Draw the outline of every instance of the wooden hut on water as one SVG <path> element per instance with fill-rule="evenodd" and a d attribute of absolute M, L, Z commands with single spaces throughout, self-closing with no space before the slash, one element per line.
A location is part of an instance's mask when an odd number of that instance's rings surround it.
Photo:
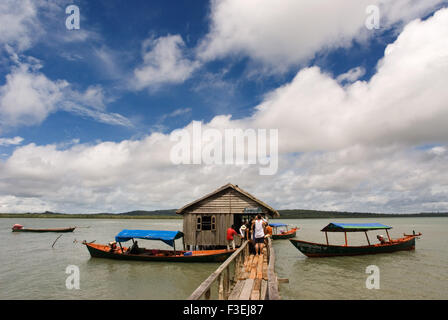
<path fill-rule="evenodd" d="M 278 217 L 279 213 L 271 207 L 242 189 L 235 185 L 229 183 L 211 193 L 204 196 L 192 202 L 177 210 L 176 213 L 183 215 L 183 228 L 185 244 L 189 250 L 198 249 L 209 249 L 226 247 L 226 233 L 228 228 L 234 225 L 237 232 L 245 219 L 249 221 L 259 213 L 263 216 Z"/>

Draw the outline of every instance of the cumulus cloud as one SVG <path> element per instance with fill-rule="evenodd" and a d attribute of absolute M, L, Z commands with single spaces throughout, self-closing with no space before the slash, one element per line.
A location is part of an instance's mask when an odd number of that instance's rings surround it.
<path fill-rule="evenodd" d="M 28 56 L 28 62 L 24 62 L 16 61 L 17 65 L 12 68 L 11 72 L 6 77 L 6 83 L 0 87 L 0 129 L 22 126 L 26 126 L 39 124 L 47 118 L 49 114 L 61 110 L 72 112 L 93 118 L 98 121 L 106 123 L 118 125 L 131 126 L 130 121 L 123 116 L 113 113 L 106 113 L 104 103 L 104 95 L 101 87 L 95 86 L 87 88 L 85 92 L 73 90 L 70 85 L 66 80 L 51 80 L 38 70 L 41 68 L 40 62 Z"/>
<path fill-rule="evenodd" d="M 169 36 L 146 40 L 143 45 L 143 64 L 134 70 L 134 84 L 137 90 L 145 88 L 156 89 L 165 84 L 172 84 L 181 83 L 188 79 L 191 75 L 199 66 L 199 62 L 185 58 L 185 43 L 179 35 L 169 35 Z"/>
<path fill-rule="evenodd" d="M 357 80 L 362 77 L 365 73 L 365 69 L 361 67 L 356 67 L 351 69 L 345 73 L 338 76 L 336 80 L 340 83 L 349 82 L 353 82 Z"/>
<path fill-rule="evenodd" d="M 448 69 L 448 9 L 441 9 L 432 17 L 426 21 L 416 20 L 407 25 L 396 41 L 386 48 L 384 58 L 378 63 L 377 72 L 369 81 L 358 81 L 343 87 L 333 78 L 316 67 L 302 69 L 291 82 L 269 93 L 261 104 L 257 107 L 257 111 L 249 122 L 249 126 L 280 128 L 280 146 L 285 151 L 292 152 L 314 150 L 326 150 L 342 148 L 359 143 L 376 145 L 380 144 L 399 143 L 407 145 L 415 145 L 429 141 L 446 142 L 448 138 L 448 128 L 444 125 L 448 120 L 448 110 L 446 106 L 448 95 L 446 88 Z"/>
<path fill-rule="evenodd" d="M 0 29 L 0 45 L 8 44 L 13 46 L 20 50 L 24 50 L 30 47 L 35 39 L 32 34 L 38 35 L 41 31 L 39 20 L 37 18 L 37 9 L 35 3 L 30 0 L 17 1 L 11 0 L 0 1 L 0 19 L 2 27 Z"/>
<path fill-rule="evenodd" d="M 0 138 L 0 146 L 18 145 L 21 144 L 24 139 L 21 137 L 17 136 L 13 138 Z"/>
<path fill-rule="evenodd" d="M 210 22 L 210 31 L 197 49 L 198 56 L 202 59 L 207 61 L 233 55 L 242 54 L 266 65 L 276 71 L 285 71 L 291 65 L 304 63 L 310 60 L 318 51 L 350 46 L 353 40 L 363 40 L 373 33 L 365 27 L 365 22 L 368 17 L 366 13 L 366 8 L 371 5 L 376 5 L 380 10 L 380 27 L 384 30 L 395 24 L 401 24 L 428 13 L 444 0 L 435 0 L 420 1 L 412 0 L 321 0 L 317 1 L 297 0 L 272 1 L 267 0 L 214 0 L 211 5 Z"/>
<path fill-rule="evenodd" d="M 404 149 L 398 146 L 376 147 L 355 146 L 329 152 L 307 152 L 298 157 L 287 154 L 280 155 L 280 172 L 274 176 L 259 176 L 257 166 L 191 165 L 172 165 L 168 156 L 171 145 L 169 135 L 154 134 L 138 141 L 106 142 L 93 145 L 77 144 L 61 150 L 55 145 L 38 146 L 31 144 L 17 148 L 9 159 L 0 164 L 0 206 L 2 212 L 39 211 L 50 210 L 68 212 L 121 212 L 136 209 L 165 209 L 179 207 L 228 182 L 234 182 L 277 208 L 301 208 L 331 210 L 345 210 L 379 212 L 410 212 L 446 210 L 448 191 L 448 153 L 435 154 L 429 150 L 418 150 Z"/>

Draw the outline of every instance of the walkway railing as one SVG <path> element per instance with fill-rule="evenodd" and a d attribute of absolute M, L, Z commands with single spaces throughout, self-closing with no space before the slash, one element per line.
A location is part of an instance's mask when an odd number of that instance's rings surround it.
<path fill-rule="evenodd" d="M 272 239 L 268 237 L 268 243 L 267 247 L 269 260 L 268 269 L 268 277 L 267 300 L 279 300 L 280 298 L 278 288 L 278 281 L 277 276 L 275 272 L 275 251 L 273 250 L 272 243 Z"/>
<path fill-rule="evenodd" d="M 211 296 L 212 285 L 216 282 L 218 283 L 218 300 L 227 300 L 232 289 L 232 285 L 237 282 L 245 260 L 247 255 L 249 254 L 248 242 L 247 240 L 242 243 L 242 245 L 214 272 L 192 293 L 188 299 L 191 300 L 198 300 L 204 297 L 204 299 L 209 300 Z M 233 271 L 233 280 L 231 276 L 231 271 Z"/>

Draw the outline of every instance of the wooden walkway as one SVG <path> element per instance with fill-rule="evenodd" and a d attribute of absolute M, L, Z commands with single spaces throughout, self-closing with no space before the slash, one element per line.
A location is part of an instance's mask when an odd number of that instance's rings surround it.
<path fill-rule="evenodd" d="M 263 255 L 251 255 L 247 256 L 241 270 L 240 270 L 238 279 L 229 296 L 228 300 L 265 300 L 267 291 L 268 279 L 268 257 L 266 248 L 264 248 Z"/>
<path fill-rule="evenodd" d="M 258 256 L 249 254 L 248 241 L 244 242 L 241 247 L 237 250 L 190 295 L 189 300 L 197 300 L 204 298 L 207 300 L 212 299 L 211 291 L 213 283 L 217 283 L 217 299 L 222 300 L 276 300 L 280 299 L 278 292 L 278 280 L 275 271 L 275 253 L 272 247 L 272 240 L 268 238 L 268 245 L 263 249 L 263 254 Z"/>

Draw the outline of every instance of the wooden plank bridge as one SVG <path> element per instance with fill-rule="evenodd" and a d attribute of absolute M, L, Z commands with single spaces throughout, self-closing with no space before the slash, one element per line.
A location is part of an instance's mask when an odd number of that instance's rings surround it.
<path fill-rule="evenodd" d="M 263 251 L 263 254 L 258 256 L 249 254 L 249 249 L 247 240 L 214 272 L 190 295 L 189 300 L 198 300 L 202 298 L 207 300 L 211 299 L 228 300 L 276 300 L 280 299 L 278 291 L 278 280 L 275 271 L 275 253 L 272 247 L 272 239 L 268 237 L 268 242 Z"/>

